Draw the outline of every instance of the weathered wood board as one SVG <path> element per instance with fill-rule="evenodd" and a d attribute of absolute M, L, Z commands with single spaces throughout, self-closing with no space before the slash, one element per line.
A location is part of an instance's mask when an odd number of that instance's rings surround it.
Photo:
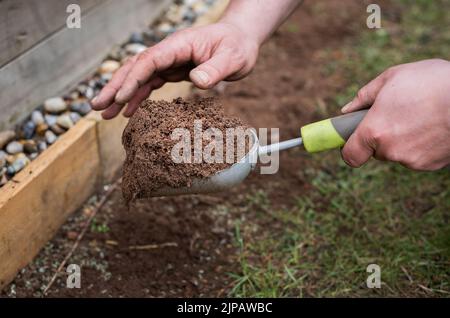
<path fill-rule="evenodd" d="M 54 33 L 64 27 L 68 14 L 66 11 L 68 4 L 79 4 L 82 16 L 92 9 L 92 8 L 107 0 L 43 0 L 2 0 L 0 3 L 0 67 Z"/>
<path fill-rule="evenodd" d="M 66 91 L 94 69 L 97 64 L 105 57 L 113 45 L 124 42 L 132 31 L 141 30 L 157 17 L 170 2 L 169 0 L 135 0 L 131 1 L 107 0 L 91 9 L 81 18 L 81 29 L 73 29 L 63 28 L 37 44 L 14 60 L 4 66 L 0 70 L 0 130 L 10 127 L 29 113 L 33 108 L 42 103 L 45 99 L 62 93 Z"/>

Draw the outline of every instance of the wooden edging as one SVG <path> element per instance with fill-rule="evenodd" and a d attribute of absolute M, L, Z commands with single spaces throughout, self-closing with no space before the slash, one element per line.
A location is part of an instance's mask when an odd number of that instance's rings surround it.
<path fill-rule="evenodd" d="M 122 131 L 128 121 L 121 116 L 109 121 L 102 121 L 98 113 L 92 112 L 59 138 L 57 142 L 26 167 L 1 189 L 0 194 L 0 290 L 13 280 L 18 271 L 31 261 L 48 240 L 50 240 L 68 216 L 81 206 L 102 184 L 111 182 L 122 164 L 124 156 L 121 140 Z M 154 92 L 151 98 L 157 100 L 161 99 L 170 100 L 177 97 L 185 97 L 190 93 L 191 84 L 187 82 L 168 84 Z M 196 25 L 207 24 L 217 20 L 229 1 L 224 0 L 218 2 L 211 10 L 197 21 Z"/>

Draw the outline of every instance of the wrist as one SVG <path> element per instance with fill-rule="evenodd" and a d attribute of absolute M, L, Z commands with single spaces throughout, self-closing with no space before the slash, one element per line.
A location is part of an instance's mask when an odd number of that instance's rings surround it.
<path fill-rule="evenodd" d="M 244 27 L 239 26 L 239 25 L 225 19 L 222 19 L 216 23 L 231 31 L 237 37 L 237 41 L 243 45 L 246 49 L 248 53 L 251 57 L 256 59 L 262 42 L 259 37 L 255 36 L 255 33 L 253 33 Z"/>
<path fill-rule="evenodd" d="M 242 40 L 250 42 L 251 45 L 255 46 L 259 49 L 260 46 L 264 43 L 267 38 L 267 35 L 262 33 L 260 30 L 254 30 L 251 26 L 243 24 L 241 19 L 236 19 L 231 16 L 224 15 L 218 22 L 219 23 L 226 25 L 236 30 L 243 36 Z"/>

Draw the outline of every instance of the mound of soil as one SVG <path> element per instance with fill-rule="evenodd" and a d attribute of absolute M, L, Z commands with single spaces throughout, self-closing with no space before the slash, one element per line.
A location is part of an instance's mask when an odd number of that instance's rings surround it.
<path fill-rule="evenodd" d="M 243 128 L 232 135 L 233 145 L 236 150 L 240 141 L 246 143 L 246 139 L 238 138 L 239 132 L 243 134 L 246 128 L 238 118 L 225 116 L 223 107 L 218 101 L 212 98 L 205 98 L 188 101 L 178 98 L 171 102 L 147 100 L 143 102 L 137 112 L 130 120 L 123 134 L 122 142 L 126 152 L 126 158 L 123 169 L 123 198 L 128 202 L 136 198 L 150 197 L 153 191 L 162 187 L 176 187 L 190 186 L 193 179 L 205 178 L 221 170 L 225 169 L 238 160 L 238 151 L 234 151 L 230 160 L 226 160 L 226 137 L 228 128 Z M 190 161 L 175 162 L 171 150 L 185 138 L 172 135 L 176 129 L 184 129 L 190 142 L 189 153 L 185 151 Z M 211 161 L 199 156 L 198 149 L 202 152 L 210 144 L 211 154 L 214 155 L 216 143 L 222 141 L 223 160 Z M 197 147 L 197 158 L 194 150 L 195 136 L 209 129 L 220 131 L 222 138 L 215 136 L 209 139 L 201 137 L 197 139 L 200 143 L 201 148 Z"/>

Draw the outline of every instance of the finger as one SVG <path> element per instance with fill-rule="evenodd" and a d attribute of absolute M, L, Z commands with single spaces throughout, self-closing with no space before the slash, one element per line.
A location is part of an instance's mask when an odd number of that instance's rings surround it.
<path fill-rule="evenodd" d="M 386 72 L 384 72 L 378 76 L 363 87 L 359 90 L 355 98 L 343 107 L 342 107 L 341 111 L 344 113 L 352 112 L 370 106 L 374 103 L 377 96 L 382 87 L 383 87 L 386 80 Z"/>
<path fill-rule="evenodd" d="M 121 103 L 125 103 L 129 101 L 141 86 L 148 82 L 155 72 L 161 72 L 173 66 L 176 66 L 189 61 L 191 57 L 191 52 L 190 45 L 188 45 L 188 38 L 178 36 L 174 36 L 169 39 L 163 41 L 140 54 L 135 64 L 127 75 L 121 87 L 116 96 L 116 102 Z"/>
<path fill-rule="evenodd" d="M 123 114 L 126 117 L 131 117 L 135 112 L 143 100 L 144 100 L 149 96 L 152 91 L 152 90 L 157 89 L 164 85 L 165 81 L 160 78 L 156 78 L 152 80 L 147 84 L 139 88 L 137 92 L 130 101 L 127 106 Z"/>
<path fill-rule="evenodd" d="M 369 160 L 374 153 L 374 145 L 372 145 L 370 141 L 372 139 L 367 134 L 368 129 L 364 129 L 364 126 L 360 126 L 364 123 L 362 123 L 350 137 L 341 151 L 343 160 L 350 166 L 356 168 L 360 167 Z"/>
<path fill-rule="evenodd" d="M 213 87 L 218 83 L 223 80 L 235 73 L 237 73 L 241 69 L 240 65 L 236 65 L 235 62 L 230 60 L 230 53 L 223 52 L 214 56 L 191 71 L 189 75 L 192 82 L 199 88 L 203 89 L 207 89 Z"/>
<path fill-rule="evenodd" d="M 102 115 L 103 119 L 107 119 L 106 120 L 114 118 L 117 114 L 119 114 L 121 110 L 124 106 L 123 104 L 113 103 L 113 104 L 104 111 L 103 111 L 101 115 Z"/>
<path fill-rule="evenodd" d="M 101 110 L 105 109 L 110 106 L 113 102 L 116 94 L 123 82 L 126 76 L 129 72 L 136 61 L 136 57 L 128 59 L 126 63 L 118 70 L 114 74 L 112 79 L 108 83 L 101 91 L 98 96 L 91 101 L 92 107 L 95 110 Z"/>

